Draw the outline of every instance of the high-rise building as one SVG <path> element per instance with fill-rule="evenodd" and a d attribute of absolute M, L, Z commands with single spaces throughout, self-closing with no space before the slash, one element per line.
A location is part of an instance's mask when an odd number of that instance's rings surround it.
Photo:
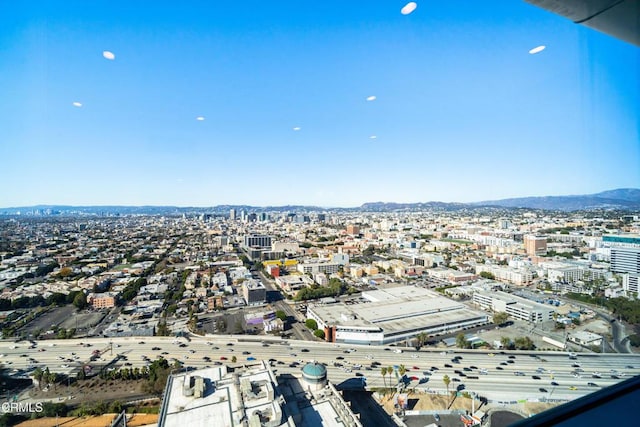
<path fill-rule="evenodd" d="M 236 209 L 230 209 L 230 213 L 229 218 L 231 220 L 235 220 L 237 217 L 237 213 Z"/>
<path fill-rule="evenodd" d="M 640 248 L 611 247 L 611 271 L 614 273 L 627 273 L 636 275 L 640 274 Z"/>
<path fill-rule="evenodd" d="M 244 246 L 247 248 L 255 247 L 266 248 L 271 248 L 272 242 L 272 237 L 267 235 L 263 235 L 251 234 L 253 235 L 248 235 L 244 237 Z"/>
<path fill-rule="evenodd" d="M 526 235 L 524 238 L 524 244 L 526 253 L 530 256 L 542 255 L 546 254 L 547 250 L 547 240 L 545 236 L 541 236 Z"/>

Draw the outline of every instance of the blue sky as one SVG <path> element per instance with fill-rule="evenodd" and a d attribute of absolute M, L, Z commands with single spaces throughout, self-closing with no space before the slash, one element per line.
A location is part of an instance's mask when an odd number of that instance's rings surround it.
<path fill-rule="evenodd" d="M 366 202 L 473 201 L 535 195 L 587 194 L 620 187 L 640 187 L 639 91 L 640 49 L 520 1 L 421 1 L 410 16 L 399 13 L 407 1 L 212 1 L 148 2 L 114 1 L 0 2 L 0 207 L 42 204 L 211 206 L 216 204 L 356 206 Z M 527 52 L 540 44 L 547 48 L 534 56 Z M 114 52 L 115 60 L 103 58 L 104 50 Z"/>

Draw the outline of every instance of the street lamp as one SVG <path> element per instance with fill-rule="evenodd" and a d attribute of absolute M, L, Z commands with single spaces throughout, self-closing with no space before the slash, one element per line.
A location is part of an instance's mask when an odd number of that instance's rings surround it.
<path fill-rule="evenodd" d="M 471 416 L 474 416 L 475 410 L 475 399 L 477 395 L 474 391 L 469 392 L 469 393 L 471 397 L 472 403 L 472 409 Z"/>

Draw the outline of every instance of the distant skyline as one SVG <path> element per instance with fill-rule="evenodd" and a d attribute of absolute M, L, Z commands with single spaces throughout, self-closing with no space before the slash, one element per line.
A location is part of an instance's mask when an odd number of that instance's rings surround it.
<path fill-rule="evenodd" d="M 523 2 L 417 1 L 417 8 L 406 15 L 401 12 L 408 2 L 181 1 L 170 4 L 116 1 L 8 2 L 0 3 L 0 207 L 47 205 L 161 205 L 180 206 L 251 205 L 256 206 L 303 205 L 351 207 L 367 202 L 474 202 L 515 197 L 590 194 L 616 188 L 640 188 L 640 49 Z"/>

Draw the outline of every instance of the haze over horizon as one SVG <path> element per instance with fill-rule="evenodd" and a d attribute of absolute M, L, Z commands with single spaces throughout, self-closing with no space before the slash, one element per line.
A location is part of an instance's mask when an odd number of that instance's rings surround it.
<path fill-rule="evenodd" d="M 317 4 L 283 1 L 276 4 L 189 1 L 148 6 L 123 2 L 53 1 L 34 7 L 29 3 L 0 3 L 0 76 L 0 154 L 1 206 L 65 205 L 82 206 L 126 205 L 130 206 L 301 205 L 349 207 L 377 201 L 408 203 L 434 201 L 463 203 L 519 197 L 594 194 L 610 188 L 640 188 L 639 48 L 522 2 L 500 2 L 498 8 L 472 1 L 422 2 L 409 14 L 400 13 L 407 1 L 370 3 L 328 1 Z"/>
<path fill-rule="evenodd" d="M 222 203 L 206 205 L 162 205 L 158 204 L 154 205 L 149 204 L 131 205 L 126 205 L 117 203 L 105 205 L 80 205 L 58 204 L 41 204 L 18 206 L 0 206 L 0 210 L 5 209 L 38 208 L 49 207 L 85 207 L 89 208 L 110 207 L 161 207 L 194 208 L 198 209 L 222 206 L 245 206 L 257 208 L 266 208 L 271 207 L 276 208 L 288 206 L 301 206 L 314 207 L 326 209 L 344 209 L 357 208 L 366 204 L 374 204 L 378 203 L 393 204 L 410 204 L 433 203 L 448 203 L 475 204 L 524 199 L 549 198 L 553 198 L 558 197 L 562 198 L 579 197 L 598 196 L 602 193 L 617 192 L 623 191 L 625 192 L 630 191 L 634 193 L 635 197 L 631 197 L 640 204 L 640 189 L 632 188 L 621 189 L 607 190 L 597 193 L 581 195 L 574 194 L 570 195 L 546 196 L 539 195 L 489 200 L 479 200 L 467 202 L 456 202 L 458 201 L 445 202 L 438 200 L 426 200 L 406 202 L 398 202 L 391 200 L 372 200 L 364 202 L 358 205 L 324 205 L 302 204 L 293 202 L 280 204 L 264 204 L 264 205 L 249 203 L 236 204 L 228 203 Z M 630 200 L 629 197 L 621 197 L 616 200 Z"/>

